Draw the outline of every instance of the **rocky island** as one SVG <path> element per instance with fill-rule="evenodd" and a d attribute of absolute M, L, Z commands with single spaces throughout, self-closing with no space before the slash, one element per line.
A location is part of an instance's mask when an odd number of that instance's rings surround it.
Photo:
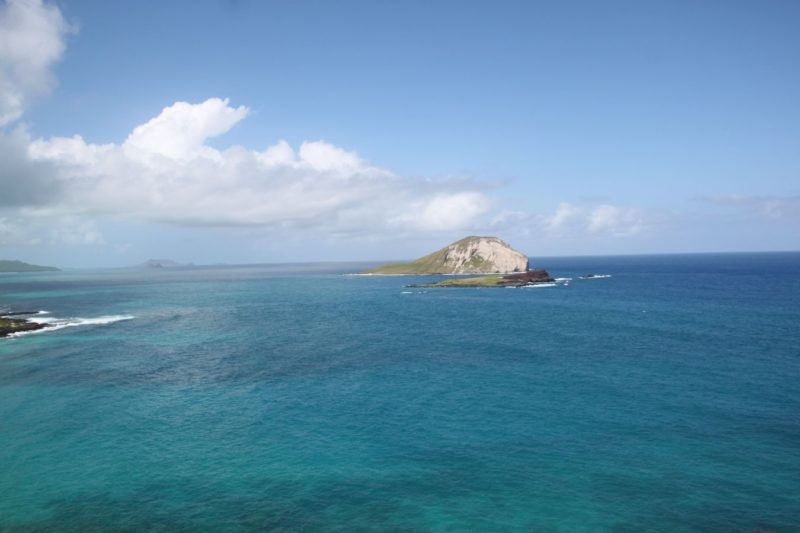
<path fill-rule="evenodd" d="M 195 265 L 192 263 L 180 263 L 176 261 L 169 259 L 150 259 L 136 266 L 136 268 L 145 268 L 154 269 L 171 268 L 190 267 Z"/>
<path fill-rule="evenodd" d="M 24 311 L 22 312 L 0 312 L 0 338 L 6 337 L 16 333 L 39 330 L 48 327 L 49 325 L 31 321 L 26 318 L 19 318 L 17 317 L 34 315 L 39 313 L 32 311 Z"/>
<path fill-rule="evenodd" d="M 470 236 L 455 242 L 437 251 L 408 263 L 388 264 L 366 272 L 364 274 L 385 275 L 423 275 L 446 274 L 503 274 L 515 272 L 526 272 L 528 268 L 528 258 L 497 237 L 488 237 Z"/>
<path fill-rule="evenodd" d="M 493 275 L 463 278 L 450 279 L 432 283 L 407 285 L 411 288 L 461 287 L 488 287 L 501 288 L 505 287 L 512 288 L 554 283 L 555 281 L 546 270 L 540 269 L 535 269 L 524 272 L 501 275 Z"/>
<path fill-rule="evenodd" d="M 407 263 L 388 264 L 363 273 L 370 275 L 447 275 L 484 274 L 481 276 L 450 279 L 432 283 L 408 285 L 410 287 L 517 287 L 554 282 L 553 278 L 543 269 L 530 270 L 528 257 L 515 249 L 497 237 L 470 236 L 455 242 L 437 251 Z"/>

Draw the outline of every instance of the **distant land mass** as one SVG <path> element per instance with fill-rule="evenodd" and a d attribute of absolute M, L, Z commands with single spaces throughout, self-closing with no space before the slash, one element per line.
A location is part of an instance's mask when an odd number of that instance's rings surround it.
<path fill-rule="evenodd" d="M 59 271 L 59 269 L 54 267 L 35 265 L 16 260 L 0 260 L 0 272 L 38 272 Z"/>
<path fill-rule="evenodd" d="M 193 263 L 180 263 L 170 259 L 150 259 L 136 266 L 140 268 L 172 268 L 181 267 L 194 266 Z"/>
<path fill-rule="evenodd" d="M 443 274 L 501 274 L 528 271 L 528 257 L 512 247 L 497 237 L 469 236 L 453 243 L 437 251 L 408 263 L 387 264 L 366 272 L 364 274 L 385 275 L 420 275 Z"/>

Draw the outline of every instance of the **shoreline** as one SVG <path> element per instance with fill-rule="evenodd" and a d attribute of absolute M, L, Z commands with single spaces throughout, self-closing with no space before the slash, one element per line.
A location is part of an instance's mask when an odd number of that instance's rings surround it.
<path fill-rule="evenodd" d="M 51 325 L 32 321 L 28 318 L 14 318 L 20 316 L 35 315 L 40 313 L 37 311 L 18 311 L 16 312 L 7 312 L 0 314 L 0 338 L 7 338 L 13 336 L 18 333 L 36 331 L 49 327 Z"/>
<path fill-rule="evenodd" d="M 512 271 L 510 272 L 482 272 L 444 273 L 440 272 L 422 273 L 375 273 L 369 272 L 347 273 L 342 275 L 349 276 L 363 276 L 367 277 L 371 276 L 380 277 L 414 277 L 437 276 L 469 277 L 484 276 L 506 276 L 520 274 L 524 274 L 524 272 Z"/>
<path fill-rule="evenodd" d="M 467 287 L 508 288 L 515 288 L 537 286 L 537 285 L 546 286 L 553 285 L 555 281 L 545 269 L 533 269 L 521 273 L 484 275 L 475 277 L 470 277 L 459 279 L 451 279 L 430 283 L 407 285 L 407 288 Z"/>

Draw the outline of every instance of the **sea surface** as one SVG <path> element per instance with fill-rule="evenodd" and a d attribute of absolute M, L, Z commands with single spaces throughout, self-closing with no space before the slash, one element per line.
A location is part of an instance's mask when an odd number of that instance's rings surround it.
<path fill-rule="evenodd" d="M 37 316 L 61 327 L 0 341 L 0 531 L 490 531 L 737 532 L 800 531 L 800 253 L 543 258 L 535 263 L 555 276 L 575 278 L 567 285 L 529 289 L 406 289 L 420 278 L 350 276 L 368 265 L 332 264 L 0 274 L 0 309 L 47 311 Z M 612 277 L 580 280 L 588 272 Z"/>

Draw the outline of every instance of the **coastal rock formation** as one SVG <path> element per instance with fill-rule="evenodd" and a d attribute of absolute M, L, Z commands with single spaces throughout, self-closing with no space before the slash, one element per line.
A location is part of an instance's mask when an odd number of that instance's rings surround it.
<path fill-rule="evenodd" d="M 523 272 L 504 275 L 491 275 L 475 277 L 449 279 L 432 283 L 407 285 L 411 288 L 463 287 L 491 287 L 498 288 L 507 287 L 514 288 L 544 284 L 551 284 L 555 281 L 546 270 L 539 269 Z"/>
<path fill-rule="evenodd" d="M 543 283 L 551 283 L 555 281 L 545 269 L 533 269 L 525 272 L 512 274 L 503 276 L 502 277 L 499 283 L 500 286 L 520 286 L 528 284 Z"/>
<path fill-rule="evenodd" d="M 28 315 L 37 314 L 34 312 L 8 312 L 0 316 L 0 338 L 6 337 L 16 333 L 39 330 L 50 326 L 37 322 L 33 322 L 27 319 L 11 318 L 12 316 L 23 315 Z"/>
<path fill-rule="evenodd" d="M 388 264 L 367 272 L 371 274 L 396 275 L 460 274 L 483 274 L 524 272 L 528 271 L 528 258 L 497 237 L 488 237 L 470 236 L 453 243 L 435 252 L 408 263 Z"/>

